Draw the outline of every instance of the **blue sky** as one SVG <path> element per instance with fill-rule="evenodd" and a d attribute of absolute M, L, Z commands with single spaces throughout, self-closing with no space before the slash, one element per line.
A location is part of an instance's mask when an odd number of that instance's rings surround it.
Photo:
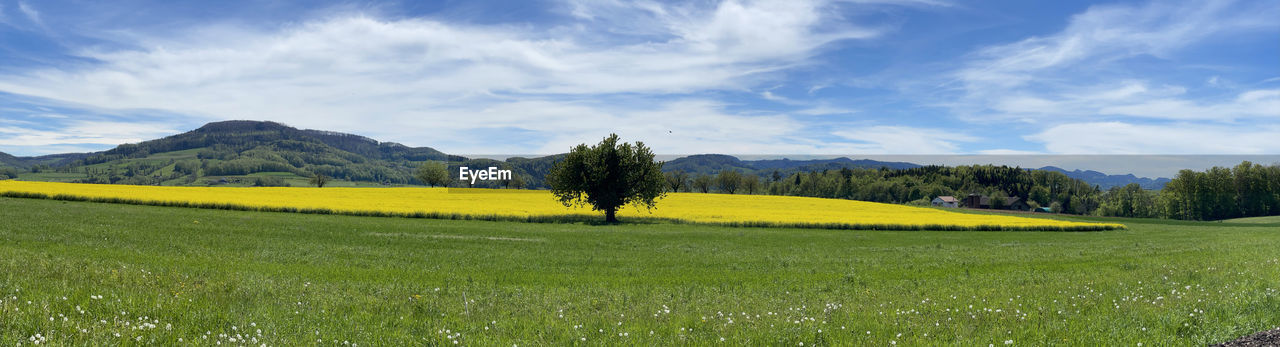
<path fill-rule="evenodd" d="M 701 1 L 680 3 L 603 1 L 282 2 L 278 1 L 0 1 L 0 151 L 22 156 L 102 149 L 190 130 L 210 121 L 234 119 L 271 120 L 302 128 L 342 131 L 454 153 L 555 154 L 615 131 L 628 140 L 642 140 L 660 153 L 801 154 L 1278 154 L 1280 139 L 1280 1 L 1139 2 L 879 0 Z"/>

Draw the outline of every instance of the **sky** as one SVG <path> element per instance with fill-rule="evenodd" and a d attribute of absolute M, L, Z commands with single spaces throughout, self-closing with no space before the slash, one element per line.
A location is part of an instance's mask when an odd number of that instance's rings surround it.
<path fill-rule="evenodd" d="M 458 154 L 483 153 L 554 154 L 614 133 L 665 154 L 945 155 L 1120 154 L 1280 154 L 1280 20 L 1280 1 L 1005 1 L 955 2 L 944 0 L 628 1 L 434 1 L 378 2 L 0 0 L 0 151 L 16 155 L 93 151 L 188 131 L 212 121 L 239 119 L 274 121 L 301 128 L 340 131 Z"/>

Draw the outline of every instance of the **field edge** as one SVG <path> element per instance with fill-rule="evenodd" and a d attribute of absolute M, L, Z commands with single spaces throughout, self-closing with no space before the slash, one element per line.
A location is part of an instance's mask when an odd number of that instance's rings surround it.
<path fill-rule="evenodd" d="M 224 203 L 209 203 L 81 196 L 68 194 L 51 195 L 42 193 L 14 191 L 2 191 L 0 197 L 140 205 L 229 210 L 365 216 L 460 220 L 505 221 L 536 223 L 572 223 L 605 224 L 598 215 L 576 214 L 525 216 L 431 212 L 426 211 L 412 212 L 393 212 L 370 210 L 339 210 L 320 208 L 304 208 L 273 206 L 258 206 Z M 917 225 L 913 224 L 865 223 L 786 223 L 757 221 L 751 222 L 696 222 L 670 218 L 652 217 L 629 217 L 627 223 L 642 223 L 655 224 L 659 223 L 762 228 L 794 228 L 850 230 L 951 231 L 1041 231 L 1078 232 L 1120 230 L 1128 229 L 1122 224 L 1109 224 L 1097 223 L 1086 225 L 1056 226 L 1020 226 L 982 225 L 968 226 L 935 224 Z"/>

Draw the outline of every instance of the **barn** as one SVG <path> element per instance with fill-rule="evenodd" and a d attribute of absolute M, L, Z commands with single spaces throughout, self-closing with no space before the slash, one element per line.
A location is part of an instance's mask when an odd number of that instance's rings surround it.
<path fill-rule="evenodd" d="M 990 197 L 984 195 L 974 194 L 969 194 L 962 202 L 958 205 L 966 208 L 985 209 L 991 209 Z M 1030 206 L 1019 197 L 1006 197 L 1003 209 L 1025 211 L 1030 210 Z"/>
<path fill-rule="evenodd" d="M 952 196 L 939 196 L 932 200 L 933 206 L 954 208 L 959 207 L 959 200 Z"/>

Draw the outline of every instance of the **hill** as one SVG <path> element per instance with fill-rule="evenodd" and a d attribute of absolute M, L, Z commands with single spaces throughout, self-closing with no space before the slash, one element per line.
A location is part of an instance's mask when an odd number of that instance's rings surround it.
<path fill-rule="evenodd" d="M 324 153 L 336 150 L 375 160 L 398 161 L 449 160 L 448 155 L 428 147 L 413 148 L 392 142 L 381 142 L 358 135 L 316 130 L 301 130 L 273 122 L 245 121 L 212 122 L 190 132 L 135 144 L 126 144 L 87 158 L 84 162 L 91 164 L 115 159 L 139 157 L 152 154 L 197 149 L 209 149 L 213 152 L 243 152 L 255 149 L 272 147 L 278 151 Z M 212 157 L 221 153 L 207 153 Z"/>
<path fill-rule="evenodd" d="M 697 175 L 700 174 L 713 175 L 725 170 L 735 170 L 740 172 L 762 176 L 771 175 L 775 170 L 782 174 L 828 170 L 851 169 L 873 169 L 886 168 L 896 170 L 922 167 L 916 164 L 901 162 L 887 162 L 865 159 L 855 160 L 845 157 L 830 159 L 802 160 L 780 159 L 754 160 L 742 160 L 733 156 L 717 154 L 701 154 L 679 158 L 666 162 L 663 167 L 663 172 L 682 171 Z"/>
<path fill-rule="evenodd" d="M 867 159 L 854 160 L 846 157 L 831 159 L 803 160 L 777 159 L 779 160 L 763 160 L 747 161 L 750 165 L 758 169 L 765 170 L 773 170 L 804 169 L 804 171 L 819 171 L 825 169 L 857 168 L 872 169 L 886 168 L 893 170 L 916 168 L 921 167 L 921 165 L 904 162 L 885 162 Z"/>
<path fill-rule="evenodd" d="M 23 165 L 26 163 L 19 158 L 13 156 L 6 153 L 0 152 L 0 180 L 3 180 L 18 177 L 20 173 L 24 169 Z"/>
<path fill-rule="evenodd" d="M 726 170 L 735 170 L 747 173 L 753 173 L 757 170 L 745 162 L 733 156 L 718 154 L 699 154 L 679 158 L 665 162 L 662 168 L 663 172 L 682 171 L 694 174 L 714 174 Z"/>
<path fill-rule="evenodd" d="M 13 168 L 24 169 L 28 166 L 25 164 L 25 160 L 0 151 L 0 168 Z"/>
<path fill-rule="evenodd" d="M 1127 185 L 1133 183 L 1139 184 L 1143 189 L 1152 190 L 1160 190 L 1171 180 L 1168 178 L 1159 178 L 1153 179 L 1145 177 L 1137 177 L 1133 174 L 1117 175 L 1109 175 L 1101 172 L 1090 170 L 1078 170 L 1068 171 L 1064 169 L 1053 166 L 1046 166 L 1036 170 L 1059 172 L 1065 174 L 1069 177 L 1079 179 L 1091 184 L 1096 185 L 1105 190 L 1114 187 Z"/>
<path fill-rule="evenodd" d="M 323 130 L 299 129 L 273 122 L 237 120 L 210 123 L 192 131 L 135 144 L 125 144 L 103 152 L 58 154 L 23 158 L 0 152 L 0 174 L 29 180 L 154 185 L 306 185 L 309 177 L 320 173 L 335 179 L 334 185 L 390 185 L 421 184 L 413 176 L 414 170 L 425 161 L 449 161 L 451 173 L 460 166 L 479 167 L 495 166 L 513 171 L 516 177 L 512 182 L 484 182 L 478 186 L 516 185 L 528 188 L 545 188 L 544 179 L 551 166 L 564 154 L 532 158 L 515 157 L 504 160 L 476 159 L 450 155 L 429 147 L 411 147 L 393 142 L 381 142 L 364 136 Z M 799 160 L 786 159 L 744 160 L 730 155 L 698 154 L 667 161 L 662 170 L 712 175 L 727 169 L 762 177 L 772 177 L 775 171 L 784 177 L 796 173 L 831 171 L 844 169 L 901 170 L 920 168 L 919 164 L 846 158 Z M 1138 178 L 1132 175 L 1108 175 L 1095 171 L 1067 171 L 1056 167 L 1048 166 L 1037 170 L 1058 172 L 1104 188 L 1138 182 L 1145 189 L 1160 189 L 1169 179 Z"/>
<path fill-rule="evenodd" d="M 514 158 L 511 163 L 472 159 L 449 155 L 429 147 L 411 147 L 393 142 L 381 142 L 362 136 L 337 132 L 294 128 L 275 122 L 247 121 L 212 122 L 189 132 L 134 144 L 125 144 L 103 152 L 63 154 L 37 157 L 0 157 L 6 165 L 31 171 L 21 178 L 34 180 L 151 185 L 305 185 L 308 178 L 318 173 L 337 179 L 337 185 L 398 185 L 419 183 L 412 173 L 425 161 L 449 161 L 454 171 L 459 166 L 496 166 L 513 170 L 534 188 L 539 184 L 544 173 L 527 173 L 519 170 L 541 170 L 550 166 L 549 158 Z"/>

